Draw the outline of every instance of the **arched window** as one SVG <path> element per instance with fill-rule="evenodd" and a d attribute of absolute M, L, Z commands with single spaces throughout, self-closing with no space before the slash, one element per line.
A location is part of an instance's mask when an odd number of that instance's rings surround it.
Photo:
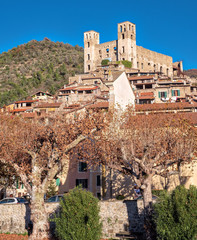
<path fill-rule="evenodd" d="M 160 66 L 160 73 L 162 73 L 163 69 L 162 70 L 162 66 Z"/>
<path fill-rule="evenodd" d="M 132 32 L 134 32 L 134 26 L 132 26 Z"/>

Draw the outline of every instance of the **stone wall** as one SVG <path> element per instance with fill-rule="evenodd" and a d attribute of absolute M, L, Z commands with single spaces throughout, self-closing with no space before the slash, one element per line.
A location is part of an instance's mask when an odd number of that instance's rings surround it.
<path fill-rule="evenodd" d="M 116 234 L 122 231 L 128 230 L 132 230 L 134 232 L 143 232 L 143 202 L 140 200 L 136 201 L 100 201 L 100 211 L 101 219 L 103 226 L 103 237 L 106 238 L 116 237 Z M 8 232 L 11 233 L 23 233 L 27 232 L 28 225 L 30 221 L 30 209 L 28 205 L 22 204 L 11 204 L 9 205 L 0 205 L 0 232 L 4 233 Z M 59 203 L 45 203 L 46 210 L 49 216 L 52 216 L 55 211 L 58 211 Z"/>

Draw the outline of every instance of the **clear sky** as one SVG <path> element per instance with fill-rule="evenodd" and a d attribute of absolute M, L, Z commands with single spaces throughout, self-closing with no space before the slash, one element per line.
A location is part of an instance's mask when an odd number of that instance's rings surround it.
<path fill-rule="evenodd" d="M 94 30 L 100 33 L 100 38 L 101 42 L 111 41 L 117 39 L 117 23 L 125 21 L 130 21 L 136 24 L 137 38 L 137 45 L 162 53 L 172 56 L 174 61 L 183 60 L 184 69 L 188 69 L 197 68 L 197 0 L 112 0 L 102 0 L 97 1 L 91 0 L 19 0 L 0 0 L 0 53 L 27 42 L 33 39 L 40 40 L 47 37 L 53 41 L 57 41 L 76 45 L 83 46 L 83 31 Z"/>

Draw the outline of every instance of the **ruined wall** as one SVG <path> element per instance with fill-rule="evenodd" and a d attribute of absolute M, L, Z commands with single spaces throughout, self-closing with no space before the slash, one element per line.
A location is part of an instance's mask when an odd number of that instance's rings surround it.
<path fill-rule="evenodd" d="M 103 237 L 106 238 L 116 237 L 116 234 L 122 231 L 129 230 L 136 232 L 143 232 L 143 203 L 141 199 L 137 201 L 100 201 L 100 212 L 101 218 L 103 225 Z M 8 232 L 13 233 L 23 233 L 27 232 L 27 228 L 30 218 L 30 210 L 28 205 L 22 204 L 11 204 L 9 205 L 0 205 L 0 232 L 4 233 Z M 49 215 L 58 209 L 59 205 L 58 203 L 45 203 L 46 210 Z"/>

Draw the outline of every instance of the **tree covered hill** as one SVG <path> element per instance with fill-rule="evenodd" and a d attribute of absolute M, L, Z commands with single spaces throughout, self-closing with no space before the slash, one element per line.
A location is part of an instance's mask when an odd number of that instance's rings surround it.
<path fill-rule="evenodd" d="M 44 40 L 40 41 L 33 40 L 27 43 L 19 46 L 1 54 L 0 55 L 0 107 L 16 100 L 22 99 L 30 95 L 39 90 L 48 91 L 53 94 L 54 94 L 57 89 L 61 88 L 64 84 L 68 83 L 68 77 L 78 73 L 83 73 L 83 48 L 78 46 L 73 47 L 73 46 L 59 42 L 53 42 L 46 38 Z"/>

